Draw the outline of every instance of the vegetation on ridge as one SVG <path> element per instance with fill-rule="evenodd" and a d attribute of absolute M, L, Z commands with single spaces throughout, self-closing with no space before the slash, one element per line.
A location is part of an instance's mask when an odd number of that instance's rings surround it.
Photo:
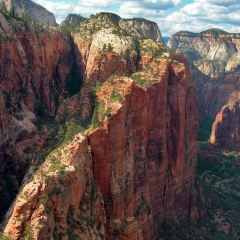
<path fill-rule="evenodd" d="M 209 29 L 201 32 L 202 34 L 206 34 L 204 33 L 209 34 L 229 34 L 229 33 L 223 30 L 216 28 L 211 28 L 213 29 Z"/>
<path fill-rule="evenodd" d="M 134 17 L 132 18 L 125 18 L 122 20 L 129 21 L 139 21 L 149 23 L 155 23 L 153 21 L 140 17 Z"/>

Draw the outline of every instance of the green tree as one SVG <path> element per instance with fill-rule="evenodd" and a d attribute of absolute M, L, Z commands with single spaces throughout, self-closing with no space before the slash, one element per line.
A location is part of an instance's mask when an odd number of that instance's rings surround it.
<path fill-rule="evenodd" d="M 130 62 L 131 58 L 130 60 L 130 51 L 128 47 L 125 52 L 124 57 L 127 62 Z"/>
<path fill-rule="evenodd" d="M 64 142 L 72 139 L 72 137 L 73 137 L 78 133 L 84 130 L 83 129 L 81 126 L 74 122 L 71 122 L 69 126 L 67 128 L 65 135 Z"/>
<path fill-rule="evenodd" d="M 95 129 L 97 125 L 98 121 L 98 107 L 97 105 L 94 109 L 93 115 L 92 118 L 92 128 Z"/>
<path fill-rule="evenodd" d="M 108 42 L 108 48 L 107 46 L 108 50 L 108 51 L 112 52 L 113 51 L 113 47 L 110 42 L 109 44 Z"/>
<path fill-rule="evenodd" d="M 64 138 L 65 134 L 65 131 L 63 127 L 61 125 L 60 127 L 56 138 L 60 141 L 58 142 L 62 142 Z"/>
<path fill-rule="evenodd" d="M 32 227 L 30 222 L 27 222 L 26 225 L 26 227 L 24 231 L 24 239 L 27 240 L 33 240 L 32 235 Z"/>
<path fill-rule="evenodd" d="M 13 8 L 10 8 L 8 15 L 11 17 L 16 17 L 15 8 L 16 7 L 11 7 Z"/>
<path fill-rule="evenodd" d="M 106 48 L 106 43 L 104 43 L 103 46 L 103 52 Z"/>
<path fill-rule="evenodd" d="M 24 11 L 22 15 L 22 19 L 23 19 L 30 22 L 32 20 L 28 13 L 29 12 Z"/>

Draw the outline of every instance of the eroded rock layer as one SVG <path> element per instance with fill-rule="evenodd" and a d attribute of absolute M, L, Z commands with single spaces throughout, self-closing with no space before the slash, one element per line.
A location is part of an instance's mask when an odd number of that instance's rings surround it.
<path fill-rule="evenodd" d="M 212 144 L 220 149 L 224 149 L 228 151 L 240 151 L 240 125 L 239 118 L 240 114 L 239 109 L 239 99 L 232 104 L 230 105 L 225 105 L 219 112 L 216 116 L 215 122 L 213 123 L 212 132 L 210 138 L 210 143 L 213 143 Z"/>

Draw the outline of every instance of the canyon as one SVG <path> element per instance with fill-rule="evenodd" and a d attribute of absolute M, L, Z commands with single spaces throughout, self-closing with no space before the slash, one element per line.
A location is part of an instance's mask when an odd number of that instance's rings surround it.
<path fill-rule="evenodd" d="M 142 19 L 122 19 L 115 14 L 105 13 L 94 15 L 80 23 L 69 32 L 60 27 L 57 29 L 30 23 L 24 20 L 8 17 L 0 12 L 1 30 L 1 113 L 0 117 L 1 135 L 1 194 L 2 198 L 1 210 L 5 217 L 2 221 L 3 233 L 11 239 L 22 239 L 26 238 L 43 239 L 154 239 L 158 228 L 165 219 L 179 221 L 184 216 L 195 222 L 200 218 L 197 203 L 199 186 L 196 180 L 196 168 L 198 145 L 196 141 L 198 126 L 195 83 L 191 78 L 191 70 L 186 58 L 181 54 L 170 52 L 163 43 L 160 31 L 155 23 Z"/>
<path fill-rule="evenodd" d="M 239 151 L 239 126 L 237 122 L 238 117 L 237 112 L 239 100 L 239 66 L 240 34 L 231 34 L 218 29 L 210 29 L 200 33 L 180 32 L 173 35 L 168 42 L 168 46 L 175 51 L 182 51 L 187 57 L 191 65 L 192 77 L 196 84 L 198 95 L 197 103 L 199 112 L 199 121 L 203 123 L 206 117 L 216 118 L 212 130 L 210 141 L 212 144 L 220 149 L 225 149 L 231 151 L 235 150 Z M 235 116 L 233 120 L 233 115 Z"/>
<path fill-rule="evenodd" d="M 210 29 L 200 33 L 194 33 L 182 31 L 175 34 L 169 40 L 168 45 L 173 51 L 182 52 L 187 58 L 189 62 L 193 81 L 196 83 L 198 117 L 199 121 L 200 130 L 197 138 L 199 145 L 197 168 L 197 178 L 203 189 L 202 193 L 206 198 L 201 203 L 201 196 L 198 200 L 198 208 L 207 211 L 206 215 L 199 219 L 198 223 L 201 229 L 207 230 L 204 233 L 206 238 L 219 239 L 239 239 L 239 223 L 238 219 L 239 211 L 239 141 L 239 72 L 239 50 L 240 34 L 228 33 L 219 29 Z M 180 226 L 184 229 L 187 226 L 183 224 Z"/>

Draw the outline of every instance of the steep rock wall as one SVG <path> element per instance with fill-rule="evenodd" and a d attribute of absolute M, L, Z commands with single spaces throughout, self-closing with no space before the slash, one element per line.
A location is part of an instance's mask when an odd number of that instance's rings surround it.
<path fill-rule="evenodd" d="M 42 239 L 51 238 L 57 239 L 62 238 L 68 239 L 67 236 L 69 236 L 86 239 L 102 239 L 105 234 L 106 217 L 102 197 L 93 178 L 92 171 L 92 163 L 87 141 L 86 137 L 80 134 L 75 136 L 71 143 L 49 155 L 46 161 L 41 167 L 39 171 L 34 177 L 33 181 L 26 185 L 15 202 L 13 213 L 5 229 L 5 234 L 12 239 L 23 239 L 22 235 L 26 238 Z"/>
<path fill-rule="evenodd" d="M 93 157 L 94 174 L 105 202 L 107 219 L 111 219 L 106 229 L 110 235 L 114 232 L 124 234 L 121 229 L 114 226 L 113 222 L 122 222 L 122 229 L 124 229 L 125 218 L 134 216 L 138 221 L 144 239 L 152 239 L 154 235 L 154 228 L 167 217 L 172 218 L 177 218 L 179 211 L 183 214 L 190 214 L 193 220 L 197 220 L 196 199 L 196 194 L 194 189 L 195 173 L 197 146 L 195 141 L 198 127 L 196 112 L 194 84 L 190 81 L 189 69 L 183 64 L 176 65 L 172 62 L 163 61 L 155 67 L 159 73 L 158 78 L 152 78 L 156 81 L 152 88 L 145 90 L 136 86 L 131 79 L 117 80 L 117 86 L 124 86 L 125 100 L 113 116 L 105 123 L 103 128 L 97 130 L 90 134 L 90 144 Z M 98 95 L 100 100 L 107 90 L 111 92 L 111 87 L 108 83 Z M 147 76 L 151 79 L 151 73 Z M 117 87 L 116 91 L 121 92 Z"/>
<path fill-rule="evenodd" d="M 198 217 L 196 206 L 195 174 L 197 148 L 196 137 L 198 125 L 196 116 L 195 87 L 191 81 L 189 69 L 184 59 L 180 62 L 163 59 L 155 61 L 145 57 L 142 62 L 143 66 L 150 65 L 150 69 L 137 73 L 146 79 L 144 85 L 138 85 L 129 77 L 112 77 L 102 85 L 101 89 L 97 94 L 97 99 L 105 106 L 98 118 L 99 122 L 96 128 L 89 133 L 88 140 L 79 135 L 74 138 L 70 144 L 54 152 L 49 156 L 32 182 L 27 185 L 17 199 L 13 213 L 4 232 L 16 240 L 30 223 L 34 236 L 39 239 L 56 235 L 75 234 L 81 237 L 90 237 L 98 240 L 101 234 L 108 239 L 114 236 L 118 239 L 153 239 L 156 227 L 166 218 L 178 220 L 179 214 L 189 215 L 194 222 Z M 91 208 L 91 187 L 86 187 L 94 176 L 101 195 L 94 196 L 94 208 Z M 120 95 L 122 100 L 113 100 L 112 96 L 116 93 Z M 60 166 L 57 170 L 52 170 L 56 163 Z M 44 204 L 42 198 L 43 194 L 47 195 Z M 77 220 L 83 213 L 85 218 Z M 71 209 L 75 209 L 70 218 Z M 45 224 L 40 224 L 42 218 Z M 40 187 L 33 188 L 34 184 Z M 26 195 L 25 201 L 21 199 Z M 91 152 L 92 158 L 88 157 Z M 34 193 L 30 189 L 35 189 Z M 22 212 L 27 212 L 26 216 Z M 104 114 L 106 110 L 108 114 Z"/>
<path fill-rule="evenodd" d="M 206 31 L 198 34 L 186 32 L 179 32 L 173 35 L 168 42 L 168 46 L 174 50 L 184 52 L 187 56 L 191 64 L 192 79 L 196 82 L 197 94 L 197 102 L 199 121 L 203 123 L 208 115 L 215 120 L 212 130 L 211 143 L 219 148 L 235 150 L 239 150 L 238 143 L 238 120 L 233 120 L 236 115 L 237 110 L 234 106 L 236 101 L 238 101 L 239 83 L 239 44 L 240 34 L 231 34 L 218 29 L 210 29 Z M 236 125 L 234 131 L 234 123 Z"/>
<path fill-rule="evenodd" d="M 78 14 L 68 14 L 68 15 L 64 21 L 60 24 L 60 27 L 64 27 L 62 26 L 69 27 L 74 27 L 78 25 L 80 23 L 86 19 L 87 18 L 85 18 Z"/>
<path fill-rule="evenodd" d="M 26 22 L 6 17 L 0 12 L 1 33 L 0 54 L 1 63 L 0 80 L 0 149 L 1 181 L 6 182 L 8 177 L 10 182 L 9 191 L 15 190 L 11 197 L 4 187 L 0 189 L 3 198 L 1 198 L 1 206 L 4 210 L 9 205 L 20 184 L 29 163 L 34 162 L 34 151 L 40 138 L 38 130 L 36 126 L 39 123 L 37 118 L 53 117 L 58 107 L 59 102 L 63 99 L 65 92 L 65 86 L 72 71 L 72 66 L 74 61 L 71 52 L 71 41 L 69 36 L 65 36 L 55 31 L 50 31 L 36 24 L 32 25 Z"/>

